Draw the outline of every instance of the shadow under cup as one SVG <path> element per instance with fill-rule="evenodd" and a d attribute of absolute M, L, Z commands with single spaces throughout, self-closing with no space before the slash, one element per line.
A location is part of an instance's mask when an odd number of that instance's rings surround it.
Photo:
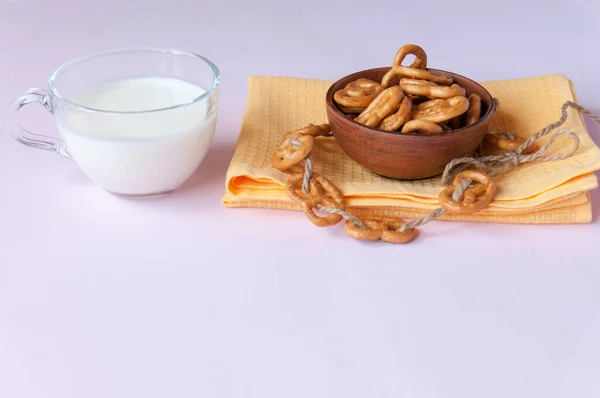
<path fill-rule="evenodd" d="M 212 142 L 217 122 L 220 72 L 214 64 L 200 55 L 176 50 L 156 49 L 136 49 L 101 53 L 70 61 L 56 70 L 49 80 L 49 90 L 32 89 L 15 101 L 15 114 L 25 105 L 36 102 L 41 103 L 54 115 L 60 138 L 42 136 L 26 131 L 14 117 L 13 134 L 18 141 L 31 147 L 53 151 L 72 159 L 91 180 L 105 190 L 115 194 L 129 196 L 145 196 L 166 194 L 178 188 L 192 175 L 204 158 Z"/>

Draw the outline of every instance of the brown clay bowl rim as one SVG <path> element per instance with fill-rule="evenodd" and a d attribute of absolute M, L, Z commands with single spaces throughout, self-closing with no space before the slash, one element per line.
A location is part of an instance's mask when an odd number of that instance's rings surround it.
<path fill-rule="evenodd" d="M 488 90 L 476 81 L 465 76 L 444 70 L 432 68 L 426 68 L 427 71 L 433 71 L 447 74 L 453 77 L 455 76 L 473 83 L 486 93 L 491 100 L 491 105 L 483 116 L 475 123 L 469 126 L 465 126 L 458 129 L 454 129 L 447 131 L 443 131 L 439 133 L 422 134 L 416 133 L 400 133 L 396 131 L 389 131 L 367 126 L 345 117 L 346 115 L 337 108 L 333 101 L 333 88 L 341 81 L 347 79 L 351 81 L 359 77 L 367 72 L 392 68 L 389 66 L 362 70 L 345 76 L 337 80 L 331 85 L 326 93 L 326 105 L 349 122 L 360 126 L 365 132 L 380 133 L 396 136 L 407 136 L 420 137 L 427 139 L 426 137 L 433 137 L 449 135 L 469 129 L 473 129 L 484 122 L 492 116 L 496 109 L 496 103 L 495 99 Z"/>

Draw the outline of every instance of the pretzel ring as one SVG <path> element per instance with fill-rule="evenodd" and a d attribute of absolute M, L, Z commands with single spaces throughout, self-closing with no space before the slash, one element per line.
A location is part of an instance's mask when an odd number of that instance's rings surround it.
<path fill-rule="evenodd" d="M 272 165 L 281 171 L 289 169 L 307 157 L 314 147 L 314 137 L 310 135 L 305 135 L 298 132 L 292 132 L 285 137 L 276 149 L 272 159 Z"/>
<path fill-rule="evenodd" d="M 438 84 L 427 80 L 410 78 L 403 77 L 399 79 L 399 84 L 402 88 L 402 85 L 411 84 L 427 86 L 438 86 Z M 417 101 L 423 102 L 430 99 L 423 96 L 410 94 L 406 92 L 404 93 L 413 99 L 413 106 L 417 105 Z"/>
<path fill-rule="evenodd" d="M 320 206 L 345 210 L 345 204 L 343 196 L 339 190 L 328 180 L 323 176 L 314 173 L 309 182 L 309 190 L 307 195 L 298 193 L 298 188 L 300 188 L 304 177 L 303 172 L 289 176 L 285 190 L 290 198 L 301 204 L 308 219 L 317 226 L 322 227 L 335 225 L 342 220 L 342 216 L 338 214 L 330 214 L 324 217 L 320 217 L 315 214 L 315 209 Z"/>
<path fill-rule="evenodd" d="M 520 145 L 526 141 L 516 138 L 515 139 L 503 138 L 503 136 L 499 134 L 486 134 L 484 138 L 484 142 L 493 145 L 502 151 L 516 152 Z M 539 150 L 539 145 L 533 143 L 527 147 L 523 150 L 522 154 L 530 154 L 535 152 Z"/>
<path fill-rule="evenodd" d="M 354 239 L 361 240 L 375 241 L 380 240 L 390 243 L 405 243 L 409 242 L 414 238 L 416 230 L 410 229 L 403 232 L 396 231 L 405 224 L 405 220 L 387 217 L 372 216 L 361 220 L 366 228 L 364 230 L 350 220 L 346 221 L 344 227 L 347 234 Z"/>
<path fill-rule="evenodd" d="M 397 130 L 410 119 L 412 108 L 412 99 L 405 95 L 401 102 L 397 111 L 384 118 L 379 125 L 378 128 L 383 130 L 390 131 L 395 131 Z"/>
<path fill-rule="evenodd" d="M 381 86 L 387 88 L 394 77 L 398 76 L 403 77 L 408 77 L 418 79 L 425 80 L 444 85 L 450 85 L 453 83 L 453 79 L 448 75 L 435 71 L 429 71 L 422 69 L 411 68 L 402 66 L 394 66 L 384 75 L 381 81 Z"/>
<path fill-rule="evenodd" d="M 451 213 L 466 214 L 471 214 L 481 210 L 489 204 L 494 199 L 496 191 L 496 186 L 492 179 L 485 173 L 475 170 L 466 170 L 458 173 L 452 184 L 444 189 L 439 195 L 439 203 L 442 208 Z M 463 202 L 454 202 L 452 198 L 453 194 L 457 187 L 463 179 L 469 179 L 480 184 L 466 189 L 462 196 Z"/>
<path fill-rule="evenodd" d="M 381 239 L 382 233 L 385 227 L 383 223 L 372 220 L 366 219 L 361 220 L 366 229 L 361 228 L 357 225 L 349 220 L 345 222 L 344 227 L 347 234 L 351 237 L 358 240 L 362 240 L 375 241 Z"/>
<path fill-rule="evenodd" d="M 363 78 L 360 78 L 347 84 L 344 88 L 339 90 L 334 93 L 334 99 L 336 103 L 345 107 L 350 107 L 354 108 L 359 107 L 366 107 L 383 91 L 383 87 L 378 83 L 372 80 Z"/>
<path fill-rule="evenodd" d="M 293 134 L 297 134 L 308 135 L 314 137 L 322 136 L 326 136 L 330 135 L 331 131 L 330 124 L 311 125 L 313 124 L 307 126 L 286 134 L 282 138 L 287 138 Z"/>
<path fill-rule="evenodd" d="M 432 134 L 439 133 L 444 131 L 442 127 L 436 123 L 426 120 L 420 119 L 415 120 L 411 120 L 407 122 L 402 128 L 401 133 L 407 133 L 414 132 L 422 134 Z"/>
<path fill-rule="evenodd" d="M 400 86 L 393 86 L 382 91 L 365 109 L 362 113 L 357 116 L 354 120 L 369 127 L 375 127 L 387 116 L 399 106 L 404 96 L 404 94 Z"/>
<path fill-rule="evenodd" d="M 480 120 L 481 114 L 481 98 L 476 94 L 472 94 L 468 96 L 469 103 L 469 107 L 466 113 L 465 122 L 466 126 L 470 126 Z"/>
<path fill-rule="evenodd" d="M 414 61 L 409 67 L 419 69 L 426 69 L 427 65 L 427 56 L 425 52 L 421 47 L 416 45 L 409 44 L 403 46 L 399 48 L 393 60 L 393 66 L 400 66 L 404 60 L 406 56 L 410 54 L 415 55 L 416 59 Z"/>
<path fill-rule="evenodd" d="M 423 84 L 421 80 L 403 78 L 400 82 L 400 86 L 406 94 L 417 96 L 422 96 L 430 99 L 443 98 L 448 98 L 456 96 L 466 96 L 466 90 L 457 84 L 453 84 L 450 86 L 441 86 L 436 83 L 425 81 L 430 84 Z"/>
<path fill-rule="evenodd" d="M 400 86 L 412 84 L 412 85 L 429 86 L 438 86 L 438 84 L 434 82 L 428 80 L 412 78 L 405 77 L 401 77 L 403 78 L 400 78 L 399 83 Z"/>
<path fill-rule="evenodd" d="M 463 96 L 457 96 L 447 99 L 435 99 L 424 102 L 416 106 L 411 117 L 414 119 L 420 119 L 427 120 L 438 123 L 446 121 L 461 115 L 467 111 L 469 104 L 469 102 L 467 98 Z"/>
<path fill-rule="evenodd" d="M 464 191 L 463 198 L 463 203 L 467 204 L 471 204 L 475 202 L 476 198 L 484 194 L 486 190 L 486 186 L 485 186 L 481 184 L 477 184 L 477 185 L 468 188 Z"/>

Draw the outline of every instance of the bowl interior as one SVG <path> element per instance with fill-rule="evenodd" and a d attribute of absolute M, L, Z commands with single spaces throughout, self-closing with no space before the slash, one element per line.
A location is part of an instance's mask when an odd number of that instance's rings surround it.
<path fill-rule="evenodd" d="M 447 164 L 454 159 L 470 155 L 480 146 L 489 128 L 489 124 L 496 107 L 494 99 L 484 87 L 470 79 L 455 73 L 429 68 L 430 71 L 436 71 L 450 75 L 456 83 L 465 88 L 467 96 L 474 93 L 481 97 L 482 109 L 480 120 L 472 125 L 433 134 L 403 133 L 396 131 L 388 131 L 366 126 L 345 115 L 336 105 L 333 98 L 334 93 L 352 81 L 362 77 L 379 82 L 391 67 L 381 67 L 351 74 L 332 84 L 326 94 L 326 105 L 329 124 L 340 148 L 354 161 L 373 173 L 393 179 L 411 180 L 428 178 L 442 173 Z M 396 79 L 390 84 L 398 84 Z"/>
<path fill-rule="evenodd" d="M 473 80 L 461 75 L 443 70 L 427 68 L 428 71 L 440 72 L 451 76 L 456 83 L 463 87 L 466 91 L 466 96 L 475 93 L 481 98 L 481 117 L 479 121 L 470 126 L 464 126 L 460 128 L 433 134 L 405 133 L 400 134 L 403 136 L 416 136 L 424 138 L 452 134 L 462 130 L 475 128 L 479 125 L 486 122 L 491 117 L 495 110 L 496 106 L 495 102 L 491 94 L 482 86 Z M 346 115 L 339 109 L 333 98 L 334 93 L 340 89 L 344 88 L 347 84 L 359 78 L 364 78 L 380 82 L 384 75 L 390 70 L 389 66 L 360 71 L 346 76 L 335 82 L 328 90 L 326 94 L 326 100 L 327 106 L 332 108 L 336 112 L 346 118 Z M 370 131 L 387 134 L 399 135 L 399 132 L 392 132 L 376 128 L 363 125 L 349 118 L 347 118 L 352 123 L 361 127 L 361 130 Z M 395 78 L 391 81 L 391 85 L 398 84 L 399 79 Z"/>

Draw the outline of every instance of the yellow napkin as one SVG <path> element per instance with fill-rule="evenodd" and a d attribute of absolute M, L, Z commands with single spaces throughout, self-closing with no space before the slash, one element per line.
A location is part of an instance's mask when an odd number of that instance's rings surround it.
<path fill-rule="evenodd" d="M 317 124 L 326 123 L 325 94 L 332 81 L 282 77 L 251 76 L 245 113 L 235 152 L 226 175 L 226 188 L 222 201 L 226 207 L 256 207 L 295 210 L 300 210 L 299 206 L 288 198 L 284 190 L 287 176 L 271 166 L 271 157 L 283 134 L 311 123 Z M 589 223 L 592 217 L 589 191 L 596 188 L 598 184 L 594 171 L 600 169 L 600 150 L 588 134 L 581 114 L 569 107 L 567 122 L 559 129 L 569 129 L 580 137 L 580 148 L 574 155 L 561 161 L 528 163 L 494 177 L 498 190 L 495 200 L 478 214 L 466 215 L 445 214 L 440 220 L 478 221 L 514 223 Z M 358 215 L 379 214 L 410 218 L 422 216 L 438 206 L 437 198 L 440 191 L 444 189 L 439 176 L 419 181 L 397 181 L 374 175 L 353 161 L 343 152 L 332 138 L 319 138 L 313 151 L 314 171 L 327 177 L 341 190 L 346 200 L 348 211 Z M 499 102 L 500 106 L 491 124 L 491 129 L 504 130 L 526 138 L 560 117 L 560 108 L 566 100 L 577 100 L 572 82 L 565 76 L 557 74 L 544 76 L 482 83 Z M 552 155 L 568 151 L 572 142 L 562 135 L 545 155 Z M 537 141 L 540 145 L 547 141 L 545 137 Z"/>

